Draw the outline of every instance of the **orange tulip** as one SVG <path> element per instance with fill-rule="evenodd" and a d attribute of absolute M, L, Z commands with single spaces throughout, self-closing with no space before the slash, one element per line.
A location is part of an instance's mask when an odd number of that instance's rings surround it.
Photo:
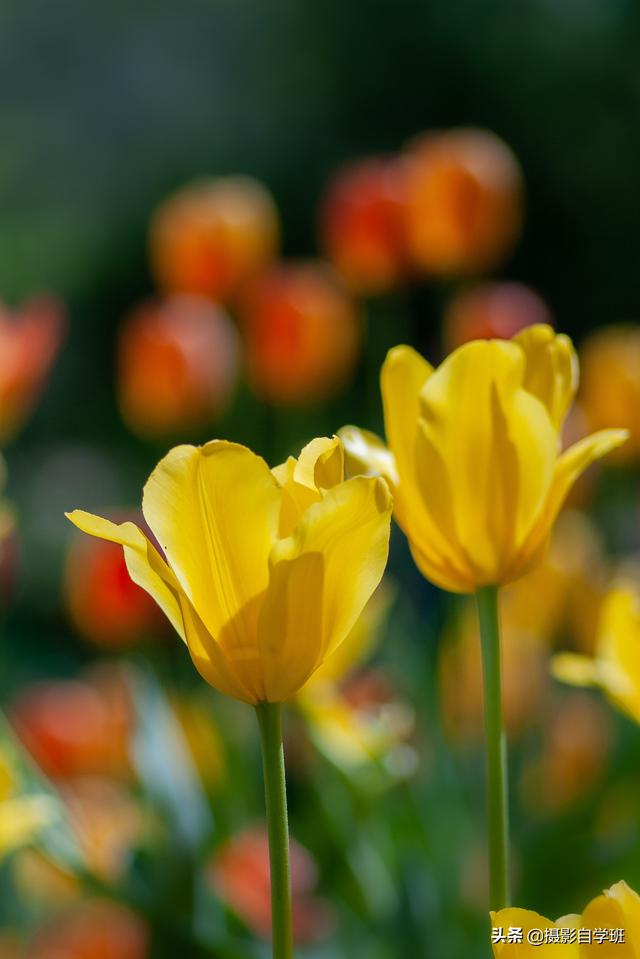
<path fill-rule="evenodd" d="M 38 398 L 47 375 L 60 346 L 65 326 L 65 314 L 63 305 L 53 297 L 38 297 L 29 300 L 15 311 L 11 311 L 0 302 L 0 443 L 5 443 L 15 435 L 31 412 Z"/>
<path fill-rule="evenodd" d="M 552 324 L 551 314 L 545 303 L 534 291 L 519 283 L 482 283 L 460 293 L 451 300 L 444 315 L 443 322 L 444 337 L 448 351 L 452 351 L 464 343 L 477 339 L 509 339 L 525 327 L 537 324 Z"/>
<path fill-rule="evenodd" d="M 118 347 L 118 395 L 122 416 L 133 431 L 143 435 L 164 435 L 203 426 L 222 411 L 228 403 L 237 377 L 239 356 L 236 330 L 222 309 L 202 299 L 186 296 L 177 296 L 159 303 L 145 303 L 130 315 L 121 329 Z"/>
<path fill-rule="evenodd" d="M 267 273 L 252 289 L 244 305 L 242 320 L 249 380 L 256 393 L 267 402 L 284 405 L 319 402 L 338 392 L 352 375 L 359 355 L 362 339 L 362 320 L 337 276 L 325 264 L 312 262 L 283 265 Z"/>
<path fill-rule="evenodd" d="M 130 717 L 124 714 L 119 703 L 115 702 L 109 690 L 83 680 L 60 680 L 40 683 L 27 688 L 17 699 L 10 712 L 10 719 L 23 744 L 46 775 L 55 778 L 65 778 L 84 773 L 103 773 L 109 775 L 125 775 L 130 771 L 127 757 Z"/>
<path fill-rule="evenodd" d="M 579 400 L 590 427 L 599 428 L 601 424 L 617 423 L 629 430 L 629 440 L 613 454 L 617 463 L 637 462 L 640 457 L 640 325 L 629 324 L 604 327 L 594 332 L 585 340 L 580 351 L 581 381 Z"/>
<path fill-rule="evenodd" d="M 202 783 L 209 789 L 213 791 L 220 789 L 224 785 L 226 776 L 226 759 L 222 736 L 215 722 L 209 701 L 203 696 L 173 695 L 171 703 L 175 715 Z"/>
<path fill-rule="evenodd" d="M 182 188 L 159 207 L 152 220 L 150 232 L 150 254 L 152 270 L 161 289 L 169 293 L 181 292 L 203 295 L 224 302 L 235 296 L 245 283 L 269 263 L 276 255 L 279 237 L 278 214 L 272 197 L 260 183 L 248 177 L 232 176 L 199 181 Z"/>
<path fill-rule="evenodd" d="M 217 853 L 212 862 L 210 876 L 215 890 L 231 910 L 235 912 L 258 937 L 269 938 L 271 933 L 271 910 L 268 842 L 266 830 L 253 827 L 231 837 Z M 318 940 L 330 930 L 332 918 L 326 903 L 312 894 L 317 880 L 315 865 L 308 852 L 293 840 L 291 846 L 291 875 L 294 939 L 299 943 L 308 943 Z"/>
<path fill-rule="evenodd" d="M 38 932 L 30 945 L 28 954 L 31 959 L 116 959 L 146 959 L 149 954 L 149 932 L 143 920 L 126 907 L 104 900 L 86 901 L 48 923 Z"/>
<path fill-rule="evenodd" d="M 330 183 L 323 201 L 321 213 L 321 234 L 324 247 L 330 260 L 351 288 L 362 293 L 380 293 L 401 281 L 407 271 L 402 226 L 402 176 L 400 164 L 394 159 L 372 157 L 355 163 L 339 171 Z"/>
<path fill-rule="evenodd" d="M 448 636 L 442 646 L 439 661 L 439 684 L 445 730 L 451 739 L 464 745 L 477 743 L 483 736 L 483 696 L 480 642 L 472 607 L 465 606 L 454 636 Z M 539 637 L 534 634 L 505 628 L 506 639 L 502 652 L 503 684 L 503 703 L 507 733 L 514 740 L 523 734 L 537 718 L 548 684 L 548 651 Z"/>
<path fill-rule="evenodd" d="M 9 932 L 3 933 L 0 936 L 0 959 L 24 959 L 25 953 L 19 938 L 13 935 Z"/>
<path fill-rule="evenodd" d="M 521 787 L 523 799 L 533 814 L 561 811 L 591 790 L 602 775 L 611 746 L 612 736 L 611 724 L 606 706 L 587 693 L 563 695 L 552 711 L 546 712 L 541 755 L 525 769 Z"/>
<path fill-rule="evenodd" d="M 113 649 L 124 649 L 142 639 L 166 632 L 166 621 L 149 595 L 132 581 L 127 569 L 122 549 L 117 544 L 84 536 L 73 537 L 67 560 L 64 588 L 67 610 L 74 626 L 81 635 L 98 646 Z"/>
<path fill-rule="evenodd" d="M 410 145 L 406 152 L 406 181 L 405 223 L 408 248 L 417 267 L 434 275 L 471 274 L 493 268 L 508 252 L 520 231 L 522 215 L 522 182 L 520 169 L 516 159 L 507 145 L 492 133 L 481 129 L 462 128 L 438 133 L 426 133 Z"/>
<path fill-rule="evenodd" d="M 130 857 L 131 851 L 149 824 L 148 810 L 144 811 L 142 806 L 122 783 L 105 777 L 86 776 L 75 778 L 61 787 L 60 793 L 66 806 L 69 819 L 86 861 L 92 873 L 108 882 L 115 883 L 121 878 Z"/>

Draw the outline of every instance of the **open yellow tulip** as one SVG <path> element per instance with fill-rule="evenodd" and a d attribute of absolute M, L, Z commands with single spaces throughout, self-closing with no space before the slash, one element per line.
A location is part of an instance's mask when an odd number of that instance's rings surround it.
<path fill-rule="evenodd" d="M 387 446 L 373 434 L 348 426 L 341 431 L 351 473 L 385 476 L 394 492 L 394 515 L 407 536 L 414 560 L 424 576 L 451 593 L 476 593 L 481 637 L 487 755 L 487 802 L 491 906 L 497 909 L 509 905 L 507 766 L 502 710 L 498 587 L 520 578 L 542 559 L 557 515 L 573 483 L 590 463 L 621 444 L 628 437 L 625 430 L 608 429 L 592 434 L 561 453 L 561 428 L 577 387 L 578 365 L 571 341 L 543 323 L 522 330 L 510 340 L 480 340 L 466 343 L 449 355 L 436 370 L 408 345 L 391 349 L 381 371 L 381 384 Z"/>
<path fill-rule="evenodd" d="M 552 660 L 552 672 L 557 679 L 578 686 L 598 686 L 602 688 L 614 704 L 634 720 L 640 724 L 640 593 L 635 583 L 621 579 L 612 586 L 603 602 L 598 624 L 596 652 L 593 658 L 574 653 L 560 653 Z"/>
<path fill-rule="evenodd" d="M 349 426 L 340 432 L 353 471 L 386 476 L 394 492 L 396 517 L 408 538 L 413 556 L 424 575 L 446 590 L 464 593 L 513 581 L 533 567 L 543 554 L 555 519 L 572 484 L 593 460 L 600 458 L 626 440 L 627 431 L 614 429 L 601 430 L 560 453 L 560 431 L 577 387 L 577 361 L 571 341 L 544 324 L 523 329 L 511 340 L 472 341 L 455 350 L 436 370 L 408 345 L 391 349 L 380 373 L 388 449 L 375 435 Z"/>
<path fill-rule="evenodd" d="M 507 908 L 491 914 L 494 959 L 513 959 L 537 956 L 543 959 L 589 959 L 598 955 L 605 959 L 640 956 L 640 897 L 622 880 L 590 902 L 581 915 L 567 915 L 553 922 L 532 911 L 516 908 Z"/>
<path fill-rule="evenodd" d="M 381 579 L 387 561 L 392 500 L 384 479 L 359 477 L 344 482 L 344 454 L 340 439 L 316 438 L 298 456 L 271 470 L 264 460 L 239 444 L 215 440 L 201 447 L 179 446 L 170 451 L 151 474 L 143 493 L 143 515 L 161 547 L 157 548 L 131 521 L 120 525 L 76 509 L 68 518 L 84 532 L 122 544 L 130 577 L 154 598 L 188 646 L 196 668 L 213 687 L 255 707 L 260 729 L 271 870 L 272 950 L 273 959 L 291 959 L 293 946 L 289 852 L 281 704 L 295 695 L 346 638 Z"/>
<path fill-rule="evenodd" d="M 152 473 L 144 489 L 143 513 L 163 552 L 131 521 L 119 525 L 77 509 L 68 519 L 87 533 L 122 544 L 131 578 L 155 599 L 186 643 L 200 675 L 220 691 L 248 703 L 281 702 L 291 698 L 346 637 L 382 577 L 388 553 L 391 495 L 383 479 L 359 477 L 343 481 L 343 448 L 338 438 L 313 440 L 299 455 L 271 471 L 263 459 L 241 445 L 215 440 L 201 447 L 182 445 L 171 450 Z"/>

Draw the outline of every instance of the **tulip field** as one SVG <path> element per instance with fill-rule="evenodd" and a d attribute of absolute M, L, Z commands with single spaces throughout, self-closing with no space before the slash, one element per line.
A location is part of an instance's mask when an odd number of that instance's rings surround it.
<path fill-rule="evenodd" d="M 482 12 L 473 4 L 326 5 L 321 15 L 296 4 L 171 4 L 102 11 L 70 0 L 69 9 L 37 15 L 9 0 L 0 74 L 7 133 L 0 181 L 0 959 L 581 959 L 640 958 L 640 305 L 638 298 L 634 10 L 598 5 L 523 4 L 518 22 L 499 0 Z"/>

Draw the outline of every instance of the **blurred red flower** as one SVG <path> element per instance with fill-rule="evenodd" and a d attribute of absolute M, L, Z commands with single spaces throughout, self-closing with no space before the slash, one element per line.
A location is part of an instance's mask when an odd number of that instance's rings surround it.
<path fill-rule="evenodd" d="M 265 829 L 256 827 L 237 834 L 227 841 L 217 853 L 210 866 L 210 877 L 217 893 L 257 936 L 269 939 L 271 932 L 271 909 L 268 838 Z M 300 943 L 313 942 L 325 935 L 331 928 L 332 919 L 328 904 L 313 895 L 317 877 L 315 865 L 308 852 L 296 842 L 291 841 L 291 870 L 293 925 L 294 939 Z"/>
<path fill-rule="evenodd" d="M 407 246 L 416 266 L 426 272 L 434 275 L 471 274 L 492 268 L 508 253 L 520 230 L 522 218 L 522 178 L 517 160 L 507 145 L 488 130 L 460 128 L 447 131 L 424 134 L 410 144 L 405 154 L 405 221 Z"/>
<path fill-rule="evenodd" d="M 143 920 L 126 907 L 104 900 L 92 900 L 84 902 L 48 923 L 37 932 L 29 949 L 29 959 L 145 959 L 149 954 L 149 937 L 148 930 Z"/>
<path fill-rule="evenodd" d="M 38 398 L 49 370 L 57 353 L 65 331 L 66 317 L 62 303 L 52 296 L 41 296 L 30 299 L 13 312 L 0 302 L 0 443 L 5 443 L 14 436 L 31 412 Z"/>
<path fill-rule="evenodd" d="M 9 718 L 25 747 L 45 774 L 53 778 L 64 778 L 87 773 L 125 776 L 129 774 L 128 743 L 132 720 L 124 695 L 124 690 L 119 691 L 114 687 L 115 679 L 102 677 L 100 681 L 74 680 L 47 681 L 27 687 L 19 696 L 10 709 Z"/>
<path fill-rule="evenodd" d="M 221 412 L 229 401 L 238 373 L 238 340 L 235 328 L 224 311 L 219 307 L 203 299 L 189 296 L 176 296 L 161 302 L 149 302 L 141 305 L 128 317 L 121 329 L 118 346 L 118 398 L 123 417 L 133 431 L 145 435 L 172 433 L 204 425 Z"/>
<path fill-rule="evenodd" d="M 150 231 L 150 253 L 152 270 L 161 289 L 170 293 L 181 292 L 203 295 L 224 302 L 236 295 L 243 285 L 275 257 L 279 238 L 278 214 L 272 197 L 260 183 L 248 177 L 232 176 L 195 182 L 180 190 L 160 205 L 152 220 Z"/>
<path fill-rule="evenodd" d="M 321 210 L 321 237 L 327 256 L 351 288 L 360 293 L 380 293 L 398 283 L 406 274 L 406 265 L 402 221 L 402 168 L 396 159 L 372 157 L 354 163 L 338 171 L 331 181 L 324 197 Z"/>
<path fill-rule="evenodd" d="M 353 373 L 360 351 L 363 335 L 362 320 L 340 279 L 329 266 L 320 262 L 301 262 L 277 266 L 267 273 L 252 287 L 243 304 L 242 324 L 249 380 L 256 393 L 265 401 L 280 405 L 312 403 L 329 398 L 343 387 Z"/>
<path fill-rule="evenodd" d="M 546 304 L 537 293 L 520 283 L 483 283 L 463 291 L 453 298 L 446 309 L 443 319 L 444 338 L 447 349 L 452 350 L 470 340 L 499 338 L 508 340 L 524 327 L 540 323 L 552 324 L 551 314 Z"/>
<path fill-rule="evenodd" d="M 64 583 L 65 604 L 73 625 L 80 634 L 98 646 L 111 649 L 125 649 L 142 639 L 166 633 L 166 620 L 151 597 L 131 580 L 121 546 L 107 541 L 85 536 L 73 536 L 67 558 Z M 117 517 L 119 521 L 130 518 L 142 526 L 141 520 L 135 517 Z"/>

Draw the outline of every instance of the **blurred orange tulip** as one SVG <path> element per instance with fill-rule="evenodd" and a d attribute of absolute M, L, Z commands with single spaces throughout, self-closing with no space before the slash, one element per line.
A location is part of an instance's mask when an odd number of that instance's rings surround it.
<path fill-rule="evenodd" d="M 407 273 L 402 224 L 402 204 L 403 198 L 401 165 L 394 159 L 373 157 L 359 161 L 339 171 L 330 182 L 321 208 L 321 236 L 328 258 L 354 291 L 366 294 L 383 292 L 399 282 Z"/>
<path fill-rule="evenodd" d="M 591 520 L 575 510 L 565 510 L 560 514 L 545 558 L 533 571 L 502 589 L 501 618 L 504 636 L 503 657 L 505 722 L 510 736 L 515 739 L 540 719 L 541 709 L 550 690 L 549 665 L 555 643 L 560 639 L 569 648 L 592 652 L 595 643 L 599 613 L 607 580 L 604 546 Z M 464 743 L 475 743 L 482 734 L 482 679 L 480 642 L 472 605 L 465 603 L 452 636 L 445 637 L 439 660 L 439 679 L 446 730 L 452 739 Z"/>
<path fill-rule="evenodd" d="M 9 932 L 5 933 L 3 932 L 0 936 L 0 959 L 24 959 L 25 955 L 24 949 L 17 935 L 15 936 Z"/>
<path fill-rule="evenodd" d="M 166 621 L 149 595 L 131 580 L 121 547 L 108 541 L 76 535 L 72 540 L 67 558 L 64 585 L 66 605 L 71 620 L 79 634 L 101 647 L 118 650 L 126 648 L 143 639 L 166 633 Z"/>
<path fill-rule="evenodd" d="M 462 612 L 455 635 L 446 637 L 441 649 L 438 666 L 439 684 L 445 730 L 450 739 L 463 745 L 474 745 L 483 738 L 483 696 L 480 640 L 472 605 L 466 604 Z M 539 636 L 523 631 L 505 630 L 505 640 L 502 649 L 503 687 L 503 703 L 506 729 L 510 738 L 515 739 L 524 733 L 537 718 L 548 686 L 548 651 Z"/>
<path fill-rule="evenodd" d="M 606 706 L 590 695 L 582 693 L 563 695 L 553 710 L 545 714 L 542 751 L 540 757 L 525 768 L 521 788 L 523 799 L 532 814 L 539 815 L 541 811 L 557 813 L 590 791 L 602 774 L 611 747 L 612 735 L 611 723 Z"/>
<path fill-rule="evenodd" d="M 328 266 L 320 262 L 284 264 L 265 274 L 252 288 L 244 304 L 242 323 L 249 380 L 256 393 L 267 402 L 285 405 L 317 402 L 330 397 L 343 387 L 353 373 L 361 347 L 363 332 L 361 318 L 338 277 Z"/>
<path fill-rule="evenodd" d="M 38 848 L 28 847 L 21 850 L 14 858 L 12 866 L 12 874 L 18 895 L 33 906 L 49 909 L 58 909 L 76 902 L 83 898 L 82 881 L 70 871 L 48 857 Z"/>
<path fill-rule="evenodd" d="M 598 429 L 603 425 L 615 423 L 629 429 L 630 439 L 612 454 L 616 463 L 636 462 L 640 456 L 640 325 L 630 325 L 605 326 L 591 334 L 584 342 L 580 351 L 581 384 L 578 398 L 590 427 Z"/>
<path fill-rule="evenodd" d="M 480 129 L 460 128 L 447 131 L 424 134 L 411 144 L 406 151 L 405 218 L 407 244 L 416 266 L 427 273 L 438 275 L 467 275 L 492 268 L 506 255 L 519 234 L 522 217 L 522 178 L 518 162 L 507 145 L 492 133 Z"/>
<path fill-rule="evenodd" d="M 63 304 L 53 297 L 44 296 L 30 299 L 15 311 L 11 311 L 0 302 L 0 443 L 5 443 L 15 435 L 31 412 L 38 398 L 46 377 L 58 351 L 65 330 L 66 318 Z"/>
<path fill-rule="evenodd" d="M 214 720 L 210 702 L 197 695 L 188 695 L 173 696 L 171 702 L 175 715 L 187 744 L 198 773 L 203 784 L 211 790 L 217 790 L 224 784 L 226 776 L 226 759 L 223 739 Z"/>
<path fill-rule="evenodd" d="M 120 409 L 127 424 L 134 432 L 144 435 L 162 435 L 203 426 L 222 411 L 228 403 L 237 378 L 239 357 L 238 340 L 235 328 L 223 310 L 206 300 L 189 296 L 176 296 L 161 302 L 149 302 L 141 305 L 128 317 L 121 329 L 118 346 L 118 393 Z"/>
<path fill-rule="evenodd" d="M 210 876 L 215 890 L 223 900 L 246 924 L 257 936 L 267 939 L 271 933 L 271 907 L 268 840 L 266 830 L 253 827 L 230 838 L 217 853 L 212 862 Z M 291 841 L 291 875 L 294 939 L 299 943 L 311 943 L 321 938 L 331 930 L 332 918 L 327 903 L 313 895 L 316 879 L 316 867 L 308 852 L 296 842 Z"/>
<path fill-rule="evenodd" d="M 590 653 L 594 651 L 600 607 L 605 593 L 608 575 L 604 546 L 598 530 L 588 516 L 575 510 L 565 509 L 560 515 L 552 534 L 549 549 L 542 563 L 531 572 L 503 589 L 501 613 L 507 643 L 511 631 L 526 631 L 536 635 L 550 650 L 560 637 L 566 647 Z M 538 600 L 544 596 L 544 604 Z"/>
<path fill-rule="evenodd" d="M 519 283 L 482 283 L 460 293 L 450 301 L 443 318 L 443 328 L 446 347 L 450 352 L 465 343 L 475 339 L 509 339 L 525 327 L 537 324 L 552 324 L 551 314 L 545 303 L 534 291 Z"/>
<path fill-rule="evenodd" d="M 105 777 L 77 777 L 61 786 L 60 794 L 66 806 L 70 822 L 92 874 L 114 884 L 121 878 L 131 850 L 140 839 L 149 823 L 149 811 L 145 812 L 140 804 L 122 783 Z"/>
<path fill-rule="evenodd" d="M 258 181 L 244 176 L 230 176 L 199 181 L 184 187 L 160 205 L 152 219 L 150 231 L 150 254 L 152 270 L 161 289 L 169 293 L 181 292 L 203 295 L 224 302 L 235 296 L 244 284 L 276 256 L 279 238 L 278 214 L 272 197 Z"/>
<path fill-rule="evenodd" d="M 129 719 L 108 690 L 84 680 L 61 680 L 40 683 L 29 687 L 20 694 L 10 711 L 10 719 L 23 744 L 46 775 L 60 779 L 86 773 L 126 776 L 129 772 L 128 753 Z"/>
<path fill-rule="evenodd" d="M 106 900 L 86 901 L 46 924 L 36 935 L 28 950 L 29 959 L 146 959 L 149 954 L 149 936 L 147 927 L 141 918 L 127 908 Z"/>

